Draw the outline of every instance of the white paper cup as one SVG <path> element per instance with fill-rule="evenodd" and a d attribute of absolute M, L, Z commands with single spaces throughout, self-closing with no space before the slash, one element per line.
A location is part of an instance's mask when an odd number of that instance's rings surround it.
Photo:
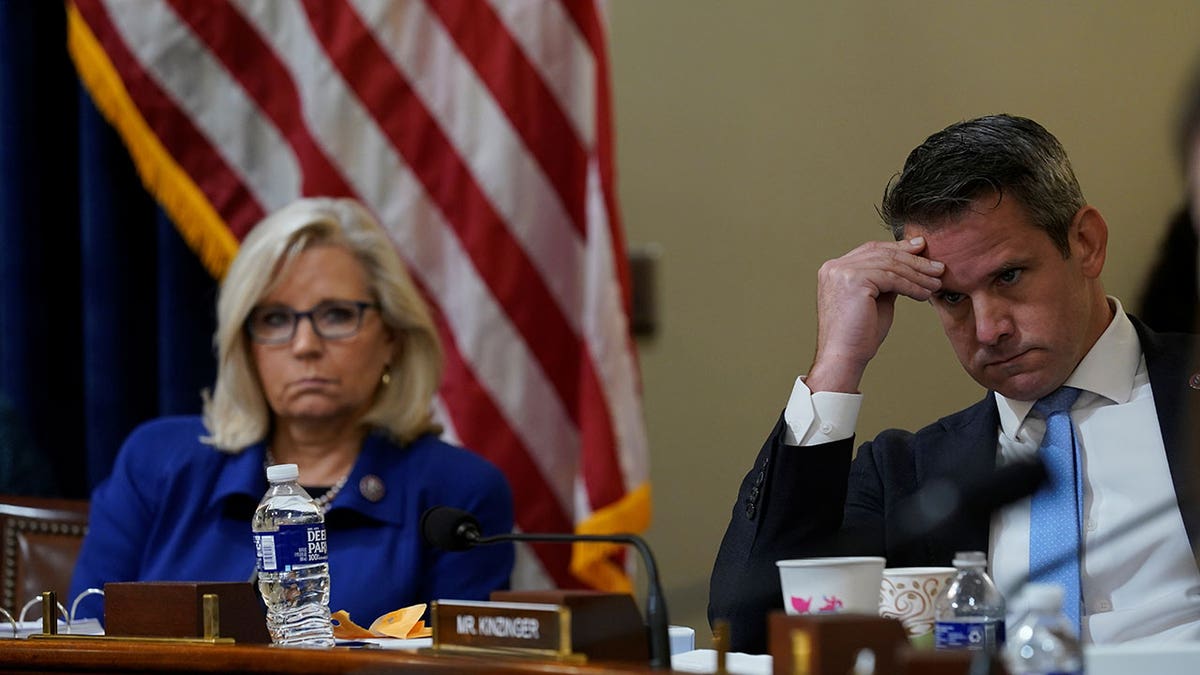
<path fill-rule="evenodd" d="M 911 641 L 932 633 L 934 622 L 934 604 L 937 598 L 954 578 L 957 569 L 950 567 L 909 567 L 905 568 L 890 568 L 883 570 L 879 603 L 879 614 L 883 617 L 899 619 L 907 632 Z"/>
<path fill-rule="evenodd" d="M 785 611 L 791 615 L 841 612 L 854 612 L 877 613 L 879 605 L 879 592 L 885 561 L 883 557 L 831 557 L 821 558 L 782 560 L 776 562 L 779 569 Z"/>
<path fill-rule="evenodd" d="M 695 649 L 695 630 L 689 627 L 674 625 L 670 625 L 668 629 L 671 656 L 696 650 Z"/>

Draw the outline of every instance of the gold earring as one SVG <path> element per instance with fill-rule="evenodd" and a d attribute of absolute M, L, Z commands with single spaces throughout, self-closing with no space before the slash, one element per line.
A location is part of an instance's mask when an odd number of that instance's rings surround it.
<path fill-rule="evenodd" d="M 391 383 L 390 367 L 385 367 L 385 368 L 381 376 L 381 382 L 383 386 L 387 386 Z"/>

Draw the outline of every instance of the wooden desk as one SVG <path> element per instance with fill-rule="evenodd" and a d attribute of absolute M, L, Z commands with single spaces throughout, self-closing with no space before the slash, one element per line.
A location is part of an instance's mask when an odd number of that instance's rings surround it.
<path fill-rule="evenodd" d="M 427 654 L 393 650 L 340 648 L 326 649 L 286 649 L 255 645 L 222 645 L 137 642 L 111 642 L 66 639 L 44 640 L 0 640 L 0 673 L 86 673 L 105 674 L 146 673 L 235 673 L 297 675 L 319 675 L 409 673 L 458 673 L 477 674 L 562 673 L 580 675 L 608 673 L 645 675 L 666 672 L 630 664 L 599 663 L 576 665 L 537 661 Z"/>

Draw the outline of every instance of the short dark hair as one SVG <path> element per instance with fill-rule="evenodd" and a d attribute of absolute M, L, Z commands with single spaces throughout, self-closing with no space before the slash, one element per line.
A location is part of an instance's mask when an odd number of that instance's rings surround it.
<path fill-rule="evenodd" d="M 956 123 L 930 136 L 908 155 L 901 173 L 890 181 L 885 190 L 879 212 L 897 240 L 902 239 L 905 224 L 916 222 L 928 227 L 967 211 L 979 197 L 995 193 L 997 205 L 1006 195 L 1016 198 L 1026 210 L 1034 225 L 1047 233 L 1065 258 L 1069 256 L 1068 229 L 1075 215 L 1086 203 L 1064 148 L 1058 140 L 1038 123 L 1026 118 L 1007 115 L 993 115 Z"/>

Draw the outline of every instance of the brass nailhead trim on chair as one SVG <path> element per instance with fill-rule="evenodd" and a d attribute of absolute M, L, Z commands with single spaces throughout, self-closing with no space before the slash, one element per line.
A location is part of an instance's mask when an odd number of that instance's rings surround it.
<path fill-rule="evenodd" d="M 82 538 L 88 532 L 88 526 L 76 523 L 64 523 L 12 518 L 9 526 L 5 531 L 4 549 L 3 556 L 4 561 L 3 576 L 3 596 L 0 600 L 0 605 L 11 611 L 18 608 L 17 604 L 15 582 L 16 571 L 15 567 L 17 535 L 21 532 L 70 536 Z"/>

